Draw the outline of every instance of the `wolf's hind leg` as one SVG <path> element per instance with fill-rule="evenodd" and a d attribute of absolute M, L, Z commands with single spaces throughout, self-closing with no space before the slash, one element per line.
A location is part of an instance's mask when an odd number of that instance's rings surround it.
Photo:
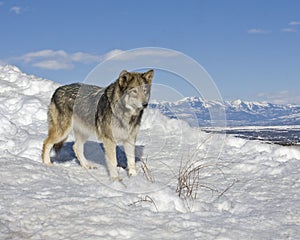
<path fill-rule="evenodd" d="M 43 145 L 42 154 L 42 159 L 44 164 L 48 165 L 52 165 L 52 163 L 50 159 L 50 153 L 52 148 L 54 144 L 50 141 L 49 137 L 44 141 Z"/>
<path fill-rule="evenodd" d="M 49 130 L 48 136 L 45 140 L 43 144 L 42 155 L 42 159 L 44 164 L 48 165 L 52 165 L 52 163 L 50 159 L 50 154 L 52 147 L 66 139 L 66 138 L 70 131 L 70 129 L 66 129 L 64 132 L 60 131 L 57 131 L 52 125 Z"/>
<path fill-rule="evenodd" d="M 103 138 L 103 146 L 104 144 L 106 162 L 109 173 L 110 176 L 112 180 L 120 180 L 118 172 L 117 164 L 116 151 L 116 143 L 111 140 L 107 138 Z"/>
<path fill-rule="evenodd" d="M 74 130 L 75 142 L 73 146 L 73 149 L 79 162 L 81 166 L 87 169 L 96 169 L 97 167 L 87 160 L 84 155 L 84 144 L 88 138 L 88 137 L 76 130 Z"/>

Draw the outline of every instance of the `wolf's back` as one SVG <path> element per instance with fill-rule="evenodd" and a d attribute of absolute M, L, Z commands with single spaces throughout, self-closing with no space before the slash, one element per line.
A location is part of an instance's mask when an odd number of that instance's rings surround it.
<path fill-rule="evenodd" d="M 75 101 L 79 93 L 81 86 L 81 84 L 77 83 L 73 83 L 75 84 L 65 85 L 58 88 L 57 88 L 53 95 L 51 100 L 51 104 L 54 104 L 57 109 L 60 113 L 71 112 L 72 114 L 75 102 Z"/>
<path fill-rule="evenodd" d="M 95 125 L 95 116 L 97 109 L 98 102 L 100 99 L 105 89 L 97 86 L 78 83 L 73 84 L 67 85 L 59 87 L 55 92 L 52 97 L 50 107 L 51 109 L 51 104 L 59 113 L 59 117 L 64 117 L 71 118 L 73 115 L 80 119 L 87 124 L 91 125 Z"/>

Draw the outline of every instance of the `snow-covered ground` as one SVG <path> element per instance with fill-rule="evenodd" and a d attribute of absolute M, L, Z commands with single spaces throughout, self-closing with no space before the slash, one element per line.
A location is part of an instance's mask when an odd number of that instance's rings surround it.
<path fill-rule="evenodd" d="M 138 161 L 138 177 L 128 178 L 125 171 L 120 169 L 123 182 L 111 182 L 107 174 L 101 144 L 91 141 L 86 144 L 86 156 L 99 165 L 96 170 L 85 170 L 79 166 L 72 151 L 72 135 L 59 155 L 53 158 L 54 166 L 50 167 L 42 164 L 40 155 L 43 141 L 47 133 L 47 107 L 52 93 L 58 85 L 53 82 L 24 74 L 14 66 L 0 67 L 0 216 L 0 239 L 300 239 L 300 147 L 286 147 L 268 144 L 222 135 L 205 133 L 177 120 L 171 120 L 154 110 L 148 110 L 145 114 L 137 145 L 137 154 L 142 161 Z M 180 197 L 176 191 L 179 169 L 192 161 L 201 166 L 199 178 L 201 186 L 195 199 Z M 118 152 L 121 165 L 124 158 L 121 147 Z M 147 165 L 146 175 L 142 169 L 143 162 Z"/>

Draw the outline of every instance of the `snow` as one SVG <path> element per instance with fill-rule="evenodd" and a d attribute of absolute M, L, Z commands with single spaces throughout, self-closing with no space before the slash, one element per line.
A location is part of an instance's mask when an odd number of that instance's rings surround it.
<path fill-rule="evenodd" d="M 87 142 L 85 151 L 88 158 L 97 164 L 98 170 L 85 170 L 79 166 L 72 151 L 72 135 L 68 140 L 61 152 L 54 160 L 54 167 L 44 166 L 40 157 L 43 140 L 47 133 L 47 107 L 52 93 L 58 85 L 51 81 L 24 74 L 15 66 L 2 66 L 0 70 L 0 170 L 0 239 L 232 239 L 300 239 L 300 153 L 299 146 L 287 147 L 221 135 L 204 133 L 199 129 L 190 127 L 184 122 L 167 118 L 154 109 L 146 110 L 137 144 L 137 154 L 147 166 L 152 180 L 148 180 L 142 169 L 142 161 L 137 162 L 139 176 L 132 178 L 127 177 L 126 171 L 120 168 L 120 174 L 123 178 L 123 182 L 111 182 L 108 177 L 101 144 L 91 141 Z M 203 187 L 198 190 L 196 199 L 180 198 L 176 192 L 178 170 L 185 163 L 192 160 L 201 165 L 200 180 Z M 121 149 L 118 154 L 123 157 Z"/>

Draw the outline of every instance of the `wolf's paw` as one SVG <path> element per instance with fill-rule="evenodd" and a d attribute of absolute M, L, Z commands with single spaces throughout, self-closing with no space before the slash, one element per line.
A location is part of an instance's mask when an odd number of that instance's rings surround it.
<path fill-rule="evenodd" d="M 53 164 L 50 160 L 48 161 L 43 161 L 44 164 L 48 166 L 53 166 Z"/>
<path fill-rule="evenodd" d="M 86 169 L 97 169 L 97 166 L 89 162 L 85 162 L 84 164 L 81 164 L 83 168 L 84 167 Z"/>
<path fill-rule="evenodd" d="M 133 176 L 137 176 L 137 174 L 136 169 L 129 169 L 128 172 L 129 177 Z"/>
<path fill-rule="evenodd" d="M 120 176 L 116 176 L 114 177 L 110 177 L 111 181 L 116 182 L 122 182 L 123 180 Z"/>

